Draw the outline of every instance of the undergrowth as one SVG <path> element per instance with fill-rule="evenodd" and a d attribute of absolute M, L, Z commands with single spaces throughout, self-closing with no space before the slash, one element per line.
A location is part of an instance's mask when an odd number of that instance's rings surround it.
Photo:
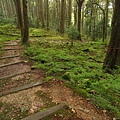
<path fill-rule="evenodd" d="M 72 48 L 70 48 L 70 44 L 66 42 L 61 42 L 61 44 L 59 44 L 55 43 L 50 40 L 40 39 L 39 38 L 37 42 L 31 42 L 30 46 L 26 48 L 25 53 L 34 64 L 34 68 L 39 68 L 45 70 L 48 76 L 60 77 L 61 78 L 65 80 L 66 80 L 66 85 L 70 87 L 76 92 L 86 98 L 86 97 L 90 97 L 92 100 L 100 109 L 109 111 L 111 113 L 115 116 L 120 116 L 120 74 L 119 76 L 120 70 L 116 71 L 112 74 L 105 73 L 102 68 L 102 65 L 106 51 L 105 47 L 100 41 L 96 42 L 85 42 L 80 43 L 77 40 Z M 58 43 L 60 43 L 60 41 L 58 38 Z M 94 91 L 94 93 L 92 92 L 90 91 Z"/>
<path fill-rule="evenodd" d="M 15 40 L 19 38 L 20 37 L 20 33 L 19 30 L 16 30 L 16 27 L 10 24 L 8 24 L 0 26 L 0 48 L 1 48 L 4 42 L 11 40 Z"/>

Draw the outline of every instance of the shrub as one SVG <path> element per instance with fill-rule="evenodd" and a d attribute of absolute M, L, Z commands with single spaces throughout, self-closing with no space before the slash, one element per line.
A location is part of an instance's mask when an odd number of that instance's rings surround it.
<path fill-rule="evenodd" d="M 79 33 L 76 27 L 75 26 L 71 26 L 66 30 L 66 34 L 67 33 L 69 38 L 72 39 L 77 39 L 77 38 L 79 34 Z"/>

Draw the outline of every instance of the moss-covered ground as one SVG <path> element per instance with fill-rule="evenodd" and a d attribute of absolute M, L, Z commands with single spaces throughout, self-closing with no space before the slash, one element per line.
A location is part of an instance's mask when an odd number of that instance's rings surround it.
<path fill-rule="evenodd" d="M 48 32 L 46 37 L 35 38 L 30 41 L 29 45 L 24 52 L 25 54 L 29 59 L 34 64 L 33 67 L 45 70 L 49 78 L 57 77 L 66 81 L 66 85 L 70 87 L 77 93 L 82 96 L 86 98 L 91 98 L 91 99 L 96 106 L 103 110 L 107 110 L 110 113 L 116 116 L 120 116 L 120 70 L 119 66 L 116 70 L 111 71 L 110 73 L 106 73 L 102 68 L 105 55 L 107 50 L 107 46 L 101 41 L 89 41 L 85 40 L 82 42 L 76 40 L 74 41 L 74 45 L 72 47 L 70 41 L 64 37 L 62 37 L 58 35 L 52 35 Z M 39 33 L 42 34 L 44 33 Z"/>

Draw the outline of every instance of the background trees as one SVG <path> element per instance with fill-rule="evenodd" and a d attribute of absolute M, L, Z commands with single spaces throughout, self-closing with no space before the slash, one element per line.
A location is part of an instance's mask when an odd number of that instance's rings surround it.
<path fill-rule="evenodd" d="M 66 29 L 67 29 L 72 25 L 73 25 L 78 28 L 79 34 L 78 38 L 81 39 L 81 35 L 89 36 L 92 40 L 102 39 L 106 39 L 110 34 L 111 28 L 111 23 L 112 13 L 114 6 L 114 1 L 112 0 L 81 0 L 83 1 L 79 0 L 29 0 L 27 6 L 28 4 L 28 12 L 29 26 L 32 27 L 45 28 L 49 30 L 49 29 L 53 29 L 61 33 L 65 33 Z M 13 0 L 0 0 L 0 13 L 1 19 L 4 19 L 4 21 L 11 21 L 15 23 L 18 23 L 17 25 L 19 29 L 21 23 L 17 22 L 17 21 L 21 21 L 19 20 L 20 14 L 19 16 L 17 12 L 14 11 L 18 11 L 19 7 L 20 4 L 16 5 L 15 6 L 16 2 L 23 1 L 21 0 L 17 0 L 19 1 Z M 12 2 L 15 2 L 15 5 L 14 3 Z M 104 36 L 103 34 L 104 32 Z"/>

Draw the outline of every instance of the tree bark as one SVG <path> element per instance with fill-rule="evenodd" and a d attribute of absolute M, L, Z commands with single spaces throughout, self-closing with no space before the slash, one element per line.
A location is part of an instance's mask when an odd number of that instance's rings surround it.
<path fill-rule="evenodd" d="M 81 40 L 82 40 L 81 37 L 81 13 L 82 5 L 84 1 L 85 0 L 77 0 L 78 8 L 78 28 L 79 34 L 78 39 Z"/>
<path fill-rule="evenodd" d="M 38 9 L 40 9 L 40 13 L 42 25 L 42 28 L 45 28 L 44 19 L 44 15 L 43 11 L 44 13 L 43 8 L 43 0 L 39 0 L 41 1 L 38 0 L 39 6 L 40 4 L 40 8 Z"/>
<path fill-rule="evenodd" d="M 67 0 L 69 1 L 68 12 L 68 28 L 71 24 L 71 19 L 72 7 L 72 0 Z"/>
<path fill-rule="evenodd" d="M 60 25 L 60 33 L 62 33 L 63 35 L 64 31 L 64 27 L 65 15 L 64 10 L 65 12 L 65 0 L 61 0 L 61 12 Z"/>
<path fill-rule="evenodd" d="M 105 40 L 107 37 L 107 33 L 108 21 L 108 10 L 109 0 L 106 0 L 106 6 L 105 10 L 106 12 L 105 23 Z"/>
<path fill-rule="evenodd" d="M 21 4 L 20 0 L 14 0 L 15 8 L 16 8 L 17 20 L 18 24 L 17 22 L 17 28 L 22 30 L 21 31 L 23 31 L 23 26 L 22 17 L 21 8 Z M 22 32 L 21 33 L 21 35 L 23 35 Z"/>
<path fill-rule="evenodd" d="M 29 29 L 28 20 L 27 7 L 27 0 L 22 0 L 23 8 L 23 17 L 24 29 L 23 34 L 22 43 L 27 43 L 29 35 Z"/>
<path fill-rule="evenodd" d="M 112 26 L 111 37 L 110 42 L 109 44 L 107 53 L 104 61 L 103 68 L 106 69 L 106 68 L 109 69 L 114 69 L 116 65 L 120 66 L 120 0 L 115 0 L 115 7 L 113 17 Z"/>
<path fill-rule="evenodd" d="M 78 4 L 74 3 L 74 26 L 77 26 L 77 5 Z"/>
<path fill-rule="evenodd" d="M 47 30 L 49 30 L 49 4 L 48 0 L 46 0 L 46 5 L 47 3 L 46 7 L 47 11 L 46 9 L 47 15 Z"/>

